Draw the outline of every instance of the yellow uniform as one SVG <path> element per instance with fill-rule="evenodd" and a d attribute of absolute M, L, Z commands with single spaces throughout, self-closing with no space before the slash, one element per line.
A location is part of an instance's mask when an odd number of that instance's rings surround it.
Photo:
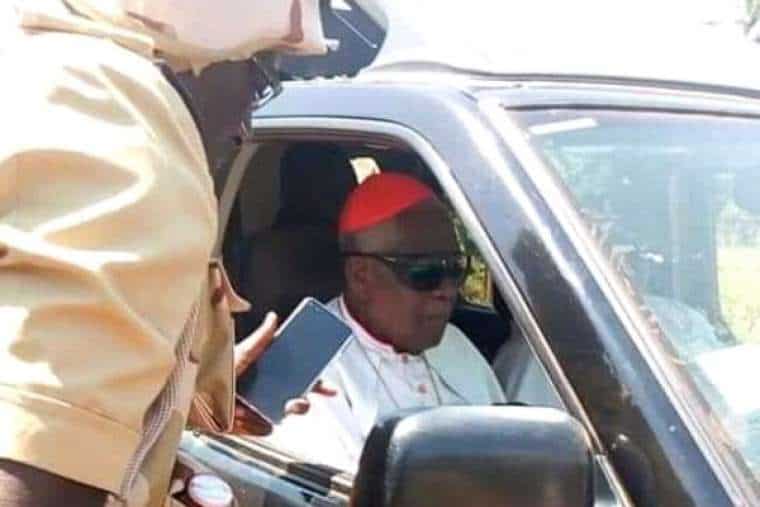
<path fill-rule="evenodd" d="M 18 461 L 112 493 L 115 504 L 163 506 L 178 441 L 192 405 L 191 420 L 222 431 L 230 425 L 233 411 L 232 325 L 225 298 L 210 297 L 222 284 L 222 272 L 210 265 L 209 258 L 217 230 L 216 203 L 201 138 L 187 107 L 153 62 L 155 42 L 148 34 L 77 16 L 59 0 L 38 0 L 16 12 L 0 6 L 0 57 L 3 79 L 0 107 L 0 424 L 0 457 Z"/>

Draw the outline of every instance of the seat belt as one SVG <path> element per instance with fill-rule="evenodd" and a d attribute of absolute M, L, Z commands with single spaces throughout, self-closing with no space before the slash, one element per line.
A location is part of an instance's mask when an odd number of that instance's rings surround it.
<path fill-rule="evenodd" d="M 234 202 L 247 167 L 260 145 L 254 143 L 246 142 L 242 146 L 234 160 L 224 184 L 224 188 L 219 201 L 219 216 L 218 235 L 212 255 L 217 258 L 221 256 L 224 236 Z"/>

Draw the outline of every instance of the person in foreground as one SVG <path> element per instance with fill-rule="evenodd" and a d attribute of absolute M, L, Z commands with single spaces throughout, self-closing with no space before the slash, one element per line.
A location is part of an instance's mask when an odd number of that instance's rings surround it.
<path fill-rule="evenodd" d="M 198 115 L 192 99 L 184 94 L 175 73 L 186 72 L 191 82 L 229 64 L 247 70 L 256 51 L 277 48 L 319 52 L 323 45 L 317 0 L 216 0 L 7 0 L 0 3 L 0 59 L 5 77 L 0 103 L 0 230 L 0 507 L 176 506 L 169 494 L 185 485 L 172 477 L 180 436 L 186 424 L 212 431 L 238 430 L 259 433 L 269 430 L 255 414 L 234 408 L 234 370 L 239 373 L 263 351 L 277 323 L 273 316 L 234 352 L 231 311 L 246 309 L 231 289 L 220 263 L 210 258 L 217 235 L 217 204 L 209 171 L 216 144 L 228 135 L 225 125 L 237 127 L 251 102 L 252 85 L 240 82 L 241 95 L 226 93 L 200 101 L 231 112 L 229 121 L 210 122 Z"/>
<path fill-rule="evenodd" d="M 313 397 L 309 413 L 304 416 L 286 418 L 275 430 L 273 438 L 304 458 L 355 472 L 366 437 L 378 418 L 400 409 L 457 404 L 470 405 L 503 402 L 503 396 L 496 378 L 485 360 L 462 332 L 448 321 L 456 301 L 458 289 L 466 273 L 467 263 L 459 248 L 456 234 L 447 209 L 431 189 L 411 177 L 392 173 L 382 173 L 368 178 L 349 195 L 339 218 L 339 243 L 344 259 L 345 286 L 342 294 L 327 305 L 351 327 L 354 338 L 328 366 L 321 377 L 340 393 L 333 398 Z"/>

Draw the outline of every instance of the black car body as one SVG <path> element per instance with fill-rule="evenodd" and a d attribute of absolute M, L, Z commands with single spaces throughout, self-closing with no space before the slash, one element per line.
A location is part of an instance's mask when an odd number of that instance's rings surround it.
<path fill-rule="evenodd" d="M 758 407 L 749 402 L 735 413 L 724 375 L 733 368 L 752 386 L 758 374 L 730 357 L 712 368 L 716 352 L 755 357 L 752 332 L 740 332 L 727 312 L 726 255 L 758 256 L 758 176 L 760 89 L 757 73 L 709 54 L 700 65 L 680 65 L 676 56 L 687 44 L 650 43 L 614 53 L 615 62 L 600 57 L 563 61 L 559 56 L 532 62 L 523 55 L 514 66 L 471 65 L 414 56 L 406 61 L 392 43 L 401 36 L 393 31 L 393 2 L 388 2 L 386 44 L 371 67 L 356 77 L 286 83 L 280 96 L 251 116 L 252 136 L 235 165 L 214 175 L 222 191 L 222 216 L 227 222 L 224 250 L 230 270 L 246 290 L 246 253 L 236 246 L 250 241 L 248 209 L 272 214 L 276 204 L 262 204 L 262 196 L 272 192 L 277 150 L 292 143 L 333 143 L 356 159 L 372 159 L 378 167 L 405 171 L 433 184 L 455 209 L 506 308 L 461 303 L 453 319 L 490 359 L 504 340 L 524 338 L 561 403 L 559 407 L 582 425 L 593 461 L 594 505 L 757 505 L 760 501 L 755 448 L 760 446 L 752 423 Z M 264 505 L 342 505 L 351 494 L 352 475 L 304 463 L 255 439 L 189 434 L 182 447 L 227 475 L 251 506 L 265 496 Z M 666 298 L 699 310 L 698 323 L 710 322 L 717 345 L 690 344 L 688 353 L 658 308 Z M 656 47 L 663 51 L 652 65 L 628 64 L 636 50 L 653 59 Z M 742 239 L 725 240 L 725 224 L 736 218 Z M 736 282 L 746 294 L 759 293 L 756 278 Z M 727 198 L 741 212 L 728 218 L 721 214 Z M 636 262 L 647 267 L 646 279 L 630 266 Z M 246 184 L 264 186 L 242 198 Z M 737 52 L 755 53 L 739 44 Z M 419 47 L 438 46 L 426 39 Z M 735 296 L 749 305 L 751 296 Z"/>

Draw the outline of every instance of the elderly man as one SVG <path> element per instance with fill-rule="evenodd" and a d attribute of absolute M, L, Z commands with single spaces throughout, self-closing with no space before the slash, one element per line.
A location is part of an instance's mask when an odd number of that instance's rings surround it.
<path fill-rule="evenodd" d="M 462 332 L 448 322 L 467 266 L 459 248 L 455 231 L 445 206 L 428 187 L 406 175 L 384 173 L 368 178 L 350 194 L 342 210 L 339 223 L 339 242 L 345 261 L 344 267 L 345 283 L 343 294 L 328 305 L 353 329 L 354 338 L 342 353 L 334 359 L 323 374 L 323 379 L 338 388 L 340 394 L 334 398 L 317 397 L 312 400 L 312 409 L 306 416 L 288 417 L 275 432 L 275 438 L 305 458 L 348 470 L 356 469 L 364 442 L 377 418 L 401 409 L 452 404 L 490 404 L 504 401 L 501 389 L 488 364 Z"/>

